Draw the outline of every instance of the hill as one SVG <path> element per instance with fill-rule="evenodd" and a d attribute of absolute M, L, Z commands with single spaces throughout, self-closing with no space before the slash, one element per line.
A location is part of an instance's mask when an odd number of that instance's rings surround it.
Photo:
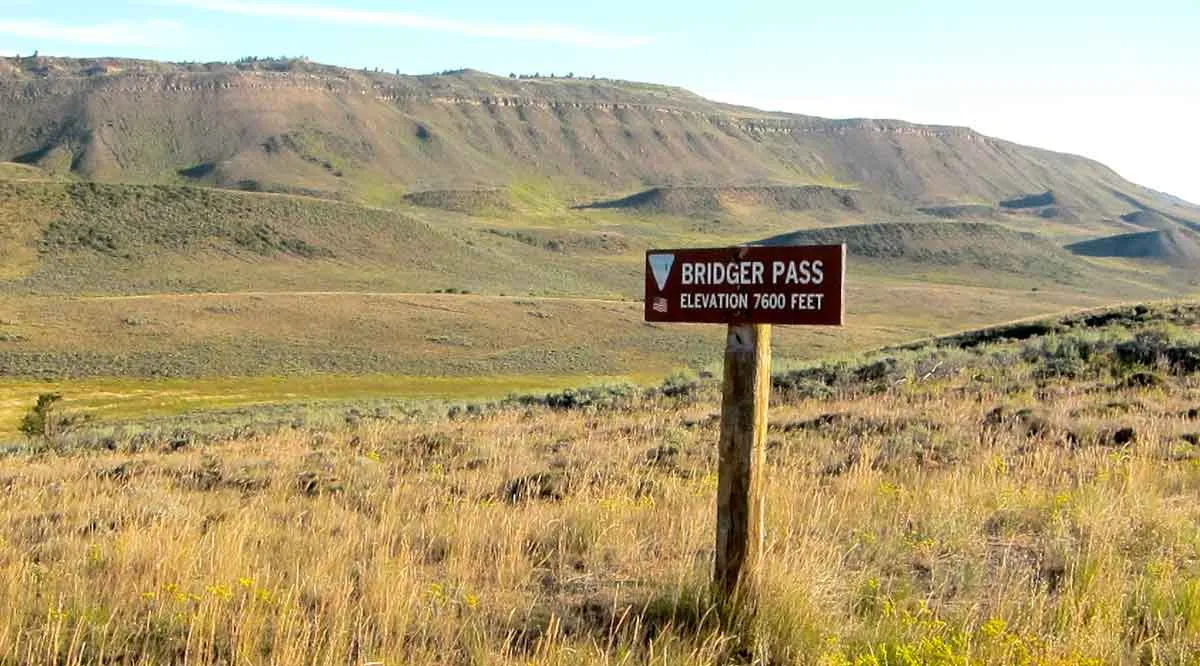
<path fill-rule="evenodd" d="M 1155 211 L 1137 210 L 1120 216 L 1120 220 L 1135 226 L 1152 229 L 1171 229 L 1176 227 L 1174 221 Z"/>
<path fill-rule="evenodd" d="M 849 255 L 874 260 L 917 262 L 947 266 L 968 266 L 1073 282 L 1097 272 L 1094 268 L 1080 261 L 1061 248 L 1034 234 L 1014 231 L 1000 225 L 968 222 L 919 222 L 857 225 L 797 231 L 764 239 L 760 243 L 766 245 L 847 244 Z"/>
<path fill-rule="evenodd" d="M 836 186 L 924 206 L 1010 202 L 1052 191 L 1056 206 L 1086 220 L 1113 219 L 1136 210 L 1155 211 L 1180 223 L 1200 223 L 1198 208 L 1128 182 L 1104 166 L 1084 158 L 1017 145 L 962 128 L 865 119 L 836 120 L 761 111 L 711 102 L 679 88 L 601 79 L 509 79 L 469 70 L 433 76 L 406 76 L 340 69 L 299 60 L 266 60 L 228 64 L 177 64 L 111 59 L 81 60 L 0 58 L 0 159 L 35 165 L 51 174 L 71 174 L 93 180 L 156 183 L 192 182 L 231 188 L 304 194 L 374 203 L 391 203 L 410 191 L 502 188 L 535 175 L 560 183 L 571 204 L 648 187 Z"/>
<path fill-rule="evenodd" d="M 760 209 L 787 212 L 823 211 L 851 215 L 874 213 L 897 215 L 908 215 L 914 212 L 911 207 L 887 197 L 864 191 L 815 185 L 799 186 L 657 187 L 623 198 L 580 205 L 580 209 L 613 209 L 652 213 L 701 216 L 722 213 L 739 214 Z"/>
<path fill-rule="evenodd" d="M 1073 307 L 1195 293 L 1195 273 L 1112 258 L 1097 260 L 1062 250 L 1062 244 L 1129 231 L 1129 213 L 1183 231 L 1195 211 L 1186 204 L 1129 184 L 1092 161 L 1008 144 L 961 128 L 919 126 L 897 121 L 829 120 L 721 105 L 676 88 L 607 80 L 502 78 L 472 71 L 415 77 L 352 71 L 297 61 L 197 64 L 38 58 L 0 61 L 0 164 L 0 376 L 101 378 L 356 375 L 420 376 L 543 378 L 654 373 L 709 364 L 719 331 L 648 327 L 637 318 L 645 249 L 766 242 L 849 242 L 853 256 L 847 327 L 836 332 L 788 331 L 777 336 L 781 357 L 800 359 L 837 348 L 852 349 Z"/>
<path fill-rule="evenodd" d="M 1071 244 L 1066 249 L 1080 255 L 1099 257 L 1116 257 L 1157 260 L 1168 263 L 1200 270 L 1200 234 L 1178 229 L 1167 228 L 1158 230 L 1124 234 Z"/>
<path fill-rule="evenodd" d="M 0 294 L 139 294 L 258 291 L 434 293 L 439 291 L 591 297 L 639 298 L 642 251 L 653 246 L 740 244 L 756 237 L 779 243 L 849 242 L 852 253 L 882 278 L 899 278 L 923 271 L 919 280 L 992 287 L 1000 283 L 1070 286 L 1086 293 L 1131 298 L 1171 293 L 1171 279 L 1140 274 L 1135 267 L 1107 266 L 1102 270 L 1035 234 L 986 223 L 947 221 L 851 224 L 859 213 L 903 221 L 913 215 L 886 213 L 891 201 L 867 194 L 821 188 L 690 188 L 654 191 L 651 205 L 575 209 L 532 201 L 514 190 L 428 192 L 408 198 L 400 209 L 384 209 L 300 196 L 243 192 L 191 186 L 0 180 L 0 288 Z M 706 200 L 726 207 L 735 200 L 744 216 L 720 220 L 690 218 Z M 832 211 L 839 226 L 794 230 L 799 223 Z M 756 205 L 792 207 L 761 216 Z"/>
<path fill-rule="evenodd" d="M 896 342 L 898 338 L 949 332 L 968 325 L 1126 299 L 1170 296 L 1179 288 L 1162 275 L 1119 265 L 1097 266 L 1033 235 L 989 224 L 942 222 L 876 224 L 793 231 L 795 217 L 763 222 L 750 218 L 723 223 L 631 211 L 550 209 L 531 210 L 523 192 L 495 191 L 491 203 L 517 206 L 516 212 L 465 214 L 415 205 L 392 211 L 305 197 L 180 186 L 60 182 L 0 182 L 0 375 L 24 377 L 146 377 L 346 375 L 401 375 L 551 377 L 667 371 L 682 364 L 704 366 L 718 345 L 719 331 L 710 327 L 661 328 L 639 321 L 644 248 L 739 243 L 756 236 L 778 242 L 849 242 L 852 250 L 848 327 L 838 331 L 786 330 L 776 336 L 777 350 L 783 358 Z"/>
<path fill-rule="evenodd" d="M 1200 306 L 1180 301 L 1092 309 L 1112 302 L 1198 295 L 1197 206 L 1128 182 L 1094 161 L 1007 143 L 968 130 L 884 120 L 831 120 L 722 105 L 670 86 L 575 78 L 506 79 L 470 70 L 420 77 L 347 70 L 299 60 L 193 63 L 0 57 L 0 485 L 7 499 L 0 511 L 0 651 L 16 663 L 395 663 L 964 664 L 1191 663 L 1198 648 L 1197 463 L 1200 459 Z M 777 329 L 766 452 L 762 600 L 754 615 L 727 614 L 709 598 L 719 422 L 723 326 L 665 326 L 643 321 L 641 294 L 646 247 L 726 246 L 755 239 L 767 244 L 848 243 L 846 326 Z M 24 415 L 43 417 L 44 434 L 18 435 Z"/>
<path fill-rule="evenodd" d="M 428 190 L 404 195 L 404 201 L 419 206 L 439 209 L 471 215 L 502 215 L 515 212 L 515 205 L 507 191 L 500 189 L 481 189 L 477 190 Z"/>
<path fill-rule="evenodd" d="M 0 237 L 9 241 L 0 245 L 0 292 L 73 294 L 264 290 L 330 290 L 428 292 L 448 289 L 502 293 L 568 293 L 609 296 L 634 269 L 609 260 L 579 265 L 579 254 L 604 253 L 602 246 L 594 250 L 586 241 L 602 239 L 600 234 L 547 232 L 539 242 L 512 232 L 491 233 L 455 225 L 448 228 L 412 214 L 309 198 L 180 186 L 34 182 L 0 182 Z"/>
<path fill-rule="evenodd" d="M 44 179 L 44 174 L 39 168 L 26 164 L 10 162 L 0 162 L 0 180 L 26 180 L 30 179 L 37 180 Z"/>

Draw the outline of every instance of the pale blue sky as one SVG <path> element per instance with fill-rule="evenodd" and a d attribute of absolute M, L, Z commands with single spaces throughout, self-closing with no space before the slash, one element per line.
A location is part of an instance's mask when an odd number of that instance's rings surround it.
<path fill-rule="evenodd" d="M 736 3 L 609 1 L 591 4 L 526 0 L 506 3 L 354 0 L 350 5 L 312 0 L 148 0 L 126 3 L 60 0 L 49 11 L 41 0 L 0 0 L 0 53 L 88 56 L 113 55 L 173 60 L 229 60 L 248 55 L 302 55 L 331 64 L 421 73 L 467 66 L 493 72 L 568 72 L 676 84 L 722 101 L 830 117 L 889 117 L 921 122 L 968 125 L 993 136 L 1098 158 L 1132 180 L 1200 202 L 1200 11 L 1200 0 L 1149 0 L 1119 3 L 1010 0 L 985 4 L 951 0 L 897 2 L 809 3 L 792 0 L 742 0 Z"/>

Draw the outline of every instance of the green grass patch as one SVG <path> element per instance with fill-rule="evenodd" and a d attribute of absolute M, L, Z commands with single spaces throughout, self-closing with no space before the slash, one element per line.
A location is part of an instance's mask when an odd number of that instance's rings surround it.
<path fill-rule="evenodd" d="M 309 402 L 331 402 L 389 398 L 417 401 L 479 401 L 497 399 L 510 395 L 555 391 L 578 386 L 628 382 L 650 385 L 662 377 L 652 373 L 632 373 L 627 375 L 522 375 L 473 377 L 361 376 L 243 377 L 183 379 L 147 379 L 107 378 L 50 382 L 26 380 L 0 379 L 0 437 L 14 436 L 23 415 L 33 406 L 39 394 L 57 392 L 64 396 L 62 411 L 86 414 L 101 422 L 168 416 L 249 406 Z"/>

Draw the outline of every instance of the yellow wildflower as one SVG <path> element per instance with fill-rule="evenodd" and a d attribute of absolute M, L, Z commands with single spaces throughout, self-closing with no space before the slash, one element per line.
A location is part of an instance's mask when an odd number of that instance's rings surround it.
<path fill-rule="evenodd" d="M 217 584 L 208 587 L 207 590 L 208 594 L 220 600 L 227 600 L 231 598 L 232 593 L 228 585 Z"/>

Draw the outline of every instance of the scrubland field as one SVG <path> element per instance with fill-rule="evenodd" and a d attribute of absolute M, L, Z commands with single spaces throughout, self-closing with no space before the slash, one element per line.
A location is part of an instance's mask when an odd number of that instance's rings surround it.
<path fill-rule="evenodd" d="M 39 392 L 61 392 L 68 408 L 108 420 L 169 416 L 192 411 L 368 399 L 468 401 L 610 381 L 651 384 L 680 368 L 716 372 L 723 332 L 714 326 L 662 326 L 643 322 L 640 294 L 645 248 L 730 245 L 757 239 L 770 243 L 848 243 L 847 326 L 838 329 L 783 327 L 774 336 L 779 367 L 1044 313 L 1197 293 L 1200 275 L 1188 267 L 1145 261 L 1075 256 L 1051 241 L 997 224 L 915 217 L 864 193 L 807 187 L 655 190 L 647 205 L 581 208 L 543 181 L 495 190 L 432 192 L 387 210 L 305 197 L 175 186 L 16 179 L 0 183 L 0 442 L 15 437 L 22 413 Z M 732 197 L 745 208 L 708 207 L 708 197 Z M 842 208 L 841 196 L 878 211 L 878 215 Z M 1101 229 L 1046 223 L 1042 227 L 1096 234 Z M 816 210 L 771 209 L 782 204 L 826 205 Z M 1018 227 L 1029 215 L 1012 214 L 1003 220 Z"/>
<path fill-rule="evenodd" d="M 202 64 L 0 56 L 0 534 L 0 664 L 457 664 L 1192 664 L 1200 652 L 1200 307 L 1200 207 L 1125 180 L 1099 162 L 994 139 L 969 129 L 870 119 L 832 120 L 728 106 L 670 86 L 570 77 L 499 77 L 468 69 L 421 77 L 345 69 L 289 58 Z M 641 304 L 645 249 L 745 245 L 847 244 L 846 326 L 775 330 L 766 550 L 758 613 L 728 613 L 710 598 L 722 328 L 644 323 Z"/>
<path fill-rule="evenodd" d="M 241 426 L 201 433 L 184 428 L 93 432 L 87 422 L 27 442 L 0 460 L 1 663 L 214 664 L 967 664 L 1192 663 L 1200 646 L 1200 314 L 1195 305 L 1162 304 L 993 329 L 839 361 L 812 364 L 775 375 L 768 446 L 768 511 L 761 605 L 754 619 L 721 618 L 706 592 L 712 553 L 719 395 L 710 381 L 679 375 L 652 391 L 616 385 L 417 414 L 347 407 L 336 419 Z M 71 422 L 66 407 L 50 419 Z"/>

